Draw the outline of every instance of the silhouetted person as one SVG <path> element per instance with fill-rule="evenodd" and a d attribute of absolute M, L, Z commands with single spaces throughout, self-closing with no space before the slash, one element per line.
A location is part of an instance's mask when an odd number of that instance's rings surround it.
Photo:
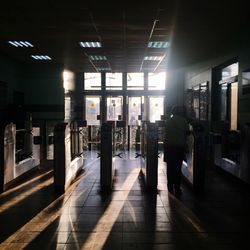
<path fill-rule="evenodd" d="M 167 166 L 167 170 L 168 188 L 169 192 L 173 193 L 174 191 L 176 195 L 181 194 L 180 183 L 181 185 L 181 171 L 182 161 L 184 160 L 186 140 L 187 135 L 189 130 L 188 123 L 185 117 L 185 108 L 181 106 L 174 106 L 172 109 L 172 114 L 169 120 L 166 121 L 166 129 L 165 146 L 165 150 Z"/>

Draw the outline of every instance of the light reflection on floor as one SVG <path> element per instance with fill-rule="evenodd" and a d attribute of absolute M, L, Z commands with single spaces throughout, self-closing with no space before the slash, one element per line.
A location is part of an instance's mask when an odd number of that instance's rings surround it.
<path fill-rule="evenodd" d="M 240 240 L 244 242 L 244 233 L 239 236 L 239 232 L 249 232 L 247 221 L 237 221 L 233 215 L 228 219 L 230 213 L 236 214 L 227 206 L 222 214 L 217 211 L 224 207 L 223 202 L 217 203 L 226 198 L 225 194 L 231 197 L 234 193 L 222 192 L 218 199 L 218 190 L 206 201 L 204 197 L 201 201 L 187 188 L 183 186 L 183 196 L 178 199 L 167 192 L 165 164 L 160 156 L 158 176 L 159 183 L 157 192 L 146 193 L 141 184 L 139 173 L 142 162 L 140 158 L 135 159 L 132 153 L 124 155 L 122 159 L 116 157 L 117 167 L 117 174 L 112 193 L 108 194 L 100 193 L 99 172 L 99 160 L 96 153 L 91 152 L 91 157 L 85 159 L 86 169 L 82 175 L 70 188 L 65 194 L 57 198 L 1 243 L 0 249 L 114 249 L 118 250 L 127 249 L 207 249 L 239 249 Z M 17 203 L 9 204 L 9 208 L 3 211 L 8 212 L 12 208 L 16 209 L 24 201 L 20 199 Z M 39 183 L 39 189 L 49 184 L 45 181 Z M 234 204 L 239 214 L 243 205 L 239 203 L 240 208 Z M 32 187 L 28 192 L 28 196 L 32 194 Z M 239 197 L 240 193 L 236 192 L 234 197 Z M 245 204 L 246 210 L 249 205 Z M 212 202 L 213 198 L 216 203 Z"/>

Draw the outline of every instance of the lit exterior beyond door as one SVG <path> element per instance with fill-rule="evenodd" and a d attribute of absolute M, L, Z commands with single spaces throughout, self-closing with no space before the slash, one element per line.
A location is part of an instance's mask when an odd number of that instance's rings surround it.
<path fill-rule="evenodd" d="M 139 116 L 141 116 L 141 105 L 142 97 L 129 97 L 129 101 L 128 118 L 128 125 L 133 126 L 141 125 L 140 124 Z"/>
<path fill-rule="evenodd" d="M 149 118 L 150 122 L 154 122 L 158 120 L 161 120 L 161 116 L 164 115 L 164 97 L 149 97 Z"/>
<path fill-rule="evenodd" d="M 100 97 L 92 97 L 88 96 L 87 98 L 86 96 L 86 116 L 87 124 L 90 125 L 100 125 L 100 120 L 97 119 L 100 114 Z"/>
<path fill-rule="evenodd" d="M 107 97 L 107 120 L 115 121 L 120 119 L 118 118 L 121 117 L 122 117 L 122 97 Z"/>

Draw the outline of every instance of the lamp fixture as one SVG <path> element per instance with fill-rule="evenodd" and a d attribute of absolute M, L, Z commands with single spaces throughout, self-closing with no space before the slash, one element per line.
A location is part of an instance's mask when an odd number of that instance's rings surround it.
<path fill-rule="evenodd" d="M 169 47 L 170 43 L 169 45 L 169 42 L 159 41 L 150 41 L 148 44 L 148 48 L 160 49 L 164 49 Z"/>
<path fill-rule="evenodd" d="M 34 47 L 30 42 L 26 41 L 8 41 L 8 43 L 15 47 Z"/>
<path fill-rule="evenodd" d="M 31 55 L 32 58 L 36 60 L 52 60 L 51 57 L 50 57 L 47 55 Z"/>
<path fill-rule="evenodd" d="M 145 56 L 144 59 L 146 61 L 160 61 L 162 58 L 162 56 Z"/>
<path fill-rule="evenodd" d="M 102 60 L 107 60 L 107 57 L 106 56 L 98 55 L 90 55 L 89 58 L 91 60 L 101 61 Z"/>
<path fill-rule="evenodd" d="M 100 48 L 101 47 L 101 43 L 100 42 L 96 42 L 92 41 L 90 42 L 79 42 L 80 46 L 84 48 Z"/>

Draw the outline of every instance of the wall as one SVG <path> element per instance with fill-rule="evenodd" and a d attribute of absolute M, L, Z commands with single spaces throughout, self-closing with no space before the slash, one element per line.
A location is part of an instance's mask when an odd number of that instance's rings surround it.
<path fill-rule="evenodd" d="M 167 71 L 167 76 L 166 95 L 166 110 L 167 116 L 170 115 L 171 107 L 174 105 L 183 105 L 184 103 L 184 95 L 183 97 L 184 89 L 184 70 L 182 69 L 177 69 L 179 70 L 175 70 Z"/>
<path fill-rule="evenodd" d="M 241 75 L 242 71 L 250 68 L 250 60 L 249 56 L 250 50 L 246 48 L 241 50 L 236 50 L 222 57 L 214 58 L 213 59 L 198 63 L 194 65 L 190 66 L 185 69 L 184 90 L 185 90 L 206 81 L 209 81 L 210 103 L 210 110 L 209 108 L 210 116 L 209 116 L 211 120 L 211 101 L 213 103 L 214 100 L 211 91 L 215 88 L 218 83 L 212 76 L 213 70 L 217 67 L 234 58 L 237 58 L 239 62 L 239 78 L 238 109 L 238 119 L 239 125 L 246 122 L 250 122 L 250 95 L 242 95 Z M 216 117 L 212 117 L 214 119 Z M 216 105 L 215 108 L 216 110 Z"/>
<path fill-rule="evenodd" d="M 7 104 L 13 103 L 13 91 L 22 91 L 21 82 L 23 74 L 22 66 L 21 63 L 19 63 L 15 61 L 10 58 L 3 55 L 0 55 L 0 81 L 6 82 L 7 84 Z"/>
<path fill-rule="evenodd" d="M 23 79 L 22 84 L 25 94 L 25 103 L 26 107 L 33 115 L 33 119 L 55 119 L 64 120 L 64 100 L 63 77 L 63 67 L 59 65 L 45 64 L 34 64 L 25 66 L 24 75 Z"/>
<path fill-rule="evenodd" d="M 63 120 L 64 116 L 64 97 L 63 80 L 62 75 L 63 69 L 62 65 L 46 64 L 43 62 L 30 65 L 22 63 L 3 55 L 0 55 L 0 81 L 7 82 L 7 105 L 13 105 L 13 92 L 16 91 L 24 93 L 24 101 L 25 109 L 31 112 L 34 119 L 58 119 Z"/>

